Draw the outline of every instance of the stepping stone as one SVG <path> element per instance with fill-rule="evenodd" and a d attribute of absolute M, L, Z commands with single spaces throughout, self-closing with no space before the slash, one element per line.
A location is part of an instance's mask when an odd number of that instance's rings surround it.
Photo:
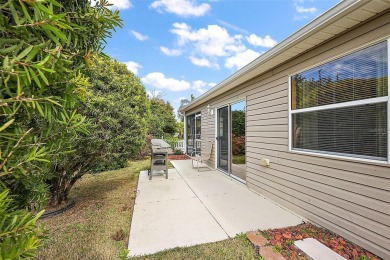
<path fill-rule="evenodd" d="M 274 252 L 271 246 L 265 246 L 269 243 L 267 239 L 263 237 L 261 233 L 256 231 L 250 231 L 246 233 L 247 238 L 248 238 L 255 248 L 256 253 L 262 256 L 264 259 L 269 260 L 285 260 L 285 258 L 278 252 Z"/>
<path fill-rule="evenodd" d="M 255 247 L 261 247 L 267 244 L 268 242 L 268 240 L 262 236 L 259 232 L 255 231 L 250 231 L 246 233 L 247 238 L 248 238 Z"/>
<path fill-rule="evenodd" d="M 260 249 L 259 254 L 266 260 L 287 260 L 278 252 L 274 252 L 272 247 L 271 246 L 268 246 L 264 247 L 260 247 Z"/>
<path fill-rule="evenodd" d="M 335 252 L 315 239 L 313 238 L 306 238 L 306 239 L 295 241 L 294 244 L 311 258 L 311 259 L 316 260 L 346 260 L 346 259 Z"/>

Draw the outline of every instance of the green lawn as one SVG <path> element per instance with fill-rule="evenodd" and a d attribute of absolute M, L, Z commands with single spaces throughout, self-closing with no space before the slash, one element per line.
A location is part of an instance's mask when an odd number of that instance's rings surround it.
<path fill-rule="evenodd" d="M 163 251 L 155 254 L 142 257 L 132 258 L 137 260 L 158 259 L 164 260 L 169 259 L 169 260 L 184 259 L 188 260 L 209 259 L 263 259 L 262 257 L 257 255 L 251 244 L 244 234 L 240 234 L 234 238 L 221 241 L 213 243 L 203 244 L 195 246 L 183 248 L 177 248 Z"/>
<path fill-rule="evenodd" d="M 48 230 L 50 238 L 39 252 L 38 259 L 119 259 L 121 255 L 126 255 L 130 224 L 136 193 L 139 172 L 149 166 L 149 160 L 130 162 L 130 167 L 120 170 L 105 172 L 93 175 L 85 175 L 76 185 L 70 196 L 76 199 L 76 206 L 63 214 L 41 220 Z"/>
<path fill-rule="evenodd" d="M 235 164 L 245 164 L 246 160 L 245 162 L 245 155 L 233 155 L 232 158 L 232 163 Z"/>
<path fill-rule="evenodd" d="M 71 194 L 76 201 L 76 206 L 70 210 L 60 215 L 40 220 L 46 227 L 50 238 L 39 252 L 38 259 L 126 259 L 129 231 L 136 193 L 139 171 L 149 168 L 149 159 L 141 161 L 132 161 L 129 168 L 92 175 L 85 175 L 76 185 Z M 260 259 L 244 235 L 240 235 L 235 238 L 213 243 L 184 248 L 176 248 L 136 259 Z"/>

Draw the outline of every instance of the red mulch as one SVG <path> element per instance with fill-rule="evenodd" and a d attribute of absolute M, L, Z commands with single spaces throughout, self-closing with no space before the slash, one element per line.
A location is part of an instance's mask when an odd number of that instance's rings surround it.
<path fill-rule="evenodd" d="M 183 154 L 184 155 L 169 155 L 168 158 L 170 160 L 187 160 L 191 158 L 187 155 Z"/>
<path fill-rule="evenodd" d="M 296 226 L 285 228 L 262 231 L 263 236 L 267 238 L 274 249 L 278 251 L 287 259 L 310 259 L 307 255 L 297 248 L 293 243 L 295 241 L 310 237 L 310 238 L 314 238 L 340 255 L 347 259 L 366 259 L 377 260 L 382 259 L 368 251 L 346 240 L 340 236 L 333 233 L 323 228 L 317 227 L 308 223 L 307 223 Z"/>

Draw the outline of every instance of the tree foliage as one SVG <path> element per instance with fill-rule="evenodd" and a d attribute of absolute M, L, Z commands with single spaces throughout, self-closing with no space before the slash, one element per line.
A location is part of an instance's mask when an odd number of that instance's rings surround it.
<path fill-rule="evenodd" d="M 151 104 L 151 115 L 149 127 L 149 134 L 157 138 L 161 138 L 164 134 L 168 134 L 172 135 L 176 133 L 177 129 L 177 122 L 175 117 L 174 110 L 170 103 L 162 99 L 158 98 L 153 98 L 150 100 Z"/>
<path fill-rule="evenodd" d="M 91 123 L 90 131 L 91 135 L 87 143 L 93 143 L 99 152 L 94 172 L 98 171 L 116 169 L 127 166 L 128 160 L 137 156 L 144 142 L 145 137 L 147 133 L 150 114 L 150 103 L 143 85 L 141 84 L 140 79 L 127 69 L 125 65 L 109 58 L 96 58 L 90 69 L 90 75 L 92 86 L 89 90 L 88 95 L 81 112 Z"/>
<path fill-rule="evenodd" d="M 1 151 L 0 155 L 1 180 L 6 183 L 13 193 L 18 195 L 17 199 L 26 206 L 32 190 L 26 189 L 29 183 L 33 178 L 26 179 L 25 176 L 41 172 L 44 167 L 43 163 L 47 163 L 51 156 L 72 149 L 70 140 L 80 132 L 85 132 L 83 125 L 83 117 L 77 113 L 77 104 L 85 92 L 85 88 L 88 84 L 87 78 L 83 76 L 82 72 L 90 58 L 91 52 L 100 52 L 103 38 L 110 36 L 112 29 L 121 23 L 117 12 L 113 13 L 103 6 L 105 1 L 92 8 L 88 0 L 73 0 L 67 1 L 43 0 L 41 1 L 8 1 L 1 6 L 0 27 L 0 57 L 1 61 L 0 82 L 0 109 L 2 123 L 0 135 Z"/>
<path fill-rule="evenodd" d="M 231 112 L 232 114 L 232 133 L 237 136 L 245 136 L 245 118 L 246 114 L 245 110 L 235 110 Z"/>
<path fill-rule="evenodd" d="M 183 107 L 187 105 L 192 102 L 195 98 L 196 97 L 192 94 L 191 93 L 190 99 L 191 100 L 187 99 L 184 98 L 180 100 L 180 105 L 178 110 L 177 111 L 177 118 L 178 118 L 180 122 L 184 122 L 184 116 L 180 110 Z M 184 128 L 183 129 L 184 131 Z"/>
<path fill-rule="evenodd" d="M 76 181 L 88 172 L 98 172 L 126 167 L 130 159 L 138 155 L 143 145 L 147 133 L 150 114 L 150 107 L 144 86 L 140 83 L 140 79 L 127 69 L 125 65 L 106 57 L 94 57 L 88 73 L 91 80 L 91 85 L 87 90 L 86 98 L 79 111 L 86 118 L 88 134 L 78 136 L 74 141 L 74 152 L 66 155 L 53 162 L 51 170 L 55 173 L 51 183 L 51 204 L 58 204 L 65 200 Z"/>
<path fill-rule="evenodd" d="M 23 210 L 16 209 L 12 199 L 8 196 L 9 192 L 8 189 L 0 188 L 0 220 L 2 233 L 0 233 L 0 259 L 13 259 L 33 257 L 35 256 L 35 252 L 40 246 L 42 240 L 45 236 L 44 232 L 37 226 L 36 222 L 43 212 L 41 212 L 35 216 Z"/>
<path fill-rule="evenodd" d="M 102 0 L 94 7 L 88 0 L 41 0 L 37 1 L 23 0 L 9 0 L 0 2 L 0 174 L 0 186 L 5 187 L 6 202 L 9 191 L 14 197 L 14 207 L 39 207 L 47 187 L 44 182 L 50 177 L 44 174 L 49 161 L 73 149 L 73 140 L 81 133 L 86 133 L 84 119 L 77 111 L 77 106 L 83 98 L 88 81 L 83 72 L 93 53 L 102 51 L 102 41 L 111 35 L 111 31 L 122 23 L 117 12 L 113 12 L 106 8 L 107 2 Z M 24 211 L 11 212 L 13 208 L 5 207 L 1 217 L 13 216 L 12 220 L 18 225 L 27 221 L 32 229 L 24 236 L 9 232 L 4 225 L 0 225 L 0 237 L 9 244 L 5 248 L 13 248 L 12 252 L 24 252 L 21 256 L 30 254 L 34 249 L 30 243 L 37 232 L 34 226 L 35 219 Z"/>
<path fill-rule="evenodd" d="M 235 155 L 241 155 L 245 154 L 245 135 L 246 131 L 245 126 L 245 118 L 246 114 L 245 110 L 233 110 L 232 112 L 231 110 L 232 118 L 232 154 Z"/>

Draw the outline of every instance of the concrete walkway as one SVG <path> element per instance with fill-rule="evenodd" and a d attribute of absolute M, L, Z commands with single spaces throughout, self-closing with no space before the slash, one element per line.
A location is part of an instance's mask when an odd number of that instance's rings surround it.
<path fill-rule="evenodd" d="M 165 175 L 154 174 L 152 180 L 148 180 L 147 171 L 141 171 L 138 186 L 138 193 L 135 204 L 131 226 L 129 244 L 129 256 L 149 254 L 170 248 L 187 246 L 223 240 L 242 232 L 259 229 L 277 228 L 296 225 L 301 223 L 302 219 L 250 190 L 244 185 L 217 171 L 207 171 L 199 172 L 191 167 L 191 159 L 181 161 L 171 161 L 175 168 L 169 170 L 169 179 L 165 179 Z"/>

